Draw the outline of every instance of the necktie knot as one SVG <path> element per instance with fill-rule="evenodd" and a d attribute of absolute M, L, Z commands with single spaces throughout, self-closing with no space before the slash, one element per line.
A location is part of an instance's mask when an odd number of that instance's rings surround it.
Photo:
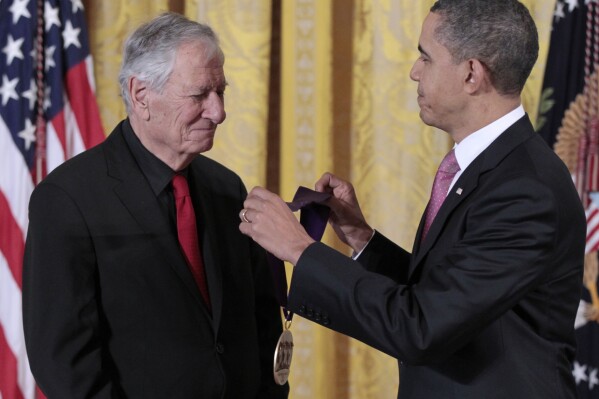
<path fill-rule="evenodd" d="M 173 192 L 175 199 L 179 199 L 190 195 L 189 190 L 188 182 L 184 175 L 180 174 L 175 174 L 172 180 Z"/>
<path fill-rule="evenodd" d="M 460 169 L 457 159 L 455 155 L 455 151 L 452 149 L 444 158 L 441 163 L 438 169 L 440 171 L 446 173 L 455 175 Z"/>

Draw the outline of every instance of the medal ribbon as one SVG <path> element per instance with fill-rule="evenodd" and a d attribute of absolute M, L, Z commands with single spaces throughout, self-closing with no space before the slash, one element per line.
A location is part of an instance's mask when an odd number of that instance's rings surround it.
<path fill-rule="evenodd" d="M 329 207 L 324 204 L 331 196 L 331 194 L 319 192 L 300 186 L 296 192 L 292 202 L 287 203 L 292 212 L 300 211 L 300 223 L 313 240 L 320 241 L 324 233 L 328 220 L 330 212 Z M 294 314 L 286 309 L 287 305 L 287 294 L 288 288 L 285 267 L 283 261 L 268 252 L 268 261 L 272 271 L 275 284 L 275 288 L 277 299 L 283 310 L 287 322 L 290 322 Z"/>

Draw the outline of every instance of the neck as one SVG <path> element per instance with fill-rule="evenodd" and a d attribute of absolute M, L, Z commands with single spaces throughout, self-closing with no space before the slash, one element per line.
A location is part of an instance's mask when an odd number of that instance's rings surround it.
<path fill-rule="evenodd" d="M 141 122 L 134 116 L 130 115 L 129 118 L 134 133 L 138 138 L 144 147 L 155 156 L 176 172 L 183 170 L 190 164 L 197 155 L 193 155 L 182 153 L 176 153 L 170 150 L 167 144 L 163 143 L 158 143 L 148 139 L 146 135 L 144 135 L 143 121 Z"/>
<path fill-rule="evenodd" d="M 485 98 L 475 98 L 472 105 L 467 113 L 468 117 L 462 118 L 464 124 L 448 132 L 456 144 L 471 134 L 492 123 L 517 108 L 521 104 L 521 100 L 519 96 L 505 96 L 496 95 Z"/>

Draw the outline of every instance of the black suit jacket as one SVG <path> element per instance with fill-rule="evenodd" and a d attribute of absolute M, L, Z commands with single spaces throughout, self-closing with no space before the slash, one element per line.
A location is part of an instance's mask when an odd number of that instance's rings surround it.
<path fill-rule="evenodd" d="M 274 296 L 273 281 L 262 250 L 239 232 L 238 213 L 246 196 L 246 191 L 239 177 L 221 165 L 201 155 L 189 166 L 190 194 L 202 205 L 196 210 L 201 232 L 201 244 L 212 305 L 212 316 L 208 313 L 181 252 L 174 229 L 125 143 L 121 123 L 102 144 L 72 159 L 56 169 L 35 189 L 30 201 L 30 219 L 24 265 L 23 303 L 26 345 L 33 375 L 49 399 L 82 398 L 287 398 L 288 386 L 276 387 L 272 374 L 274 348 L 281 331 L 280 311 Z"/>
<path fill-rule="evenodd" d="M 377 233 L 356 262 L 319 243 L 312 245 L 302 254 L 294 271 L 289 300 L 290 310 L 364 342 L 400 360 L 401 378 L 399 398 L 406 399 L 493 399 L 563 399 L 576 397 L 571 365 L 575 350 L 573 325 L 581 288 L 585 239 L 585 216 L 570 175 L 565 166 L 534 131 L 527 117 L 523 117 L 500 136 L 470 164 L 460 177 L 445 200 L 423 243 L 417 237 L 412 255 Z M 422 222 L 416 236 L 421 236 Z"/>

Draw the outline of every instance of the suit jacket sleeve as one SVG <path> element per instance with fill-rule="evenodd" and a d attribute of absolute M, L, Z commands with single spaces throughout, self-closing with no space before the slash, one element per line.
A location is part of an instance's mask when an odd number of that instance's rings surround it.
<path fill-rule="evenodd" d="M 376 231 L 370 242 L 360 255 L 357 260 L 362 265 L 369 271 L 383 275 L 392 279 L 397 283 L 406 284 L 408 279 L 409 264 L 411 259 L 411 254 L 406 251 L 392 242 L 378 231 Z"/>
<path fill-rule="evenodd" d="M 456 224 L 456 236 L 441 237 L 427 256 L 414 281 L 405 285 L 406 271 L 393 272 L 393 268 L 406 268 L 407 253 L 389 243 L 380 245 L 378 252 L 361 259 L 366 269 L 356 262 L 320 243 L 312 244 L 301 256 L 294 270 L 289 297 L 289 308 L 298 314 L 362 341 L 392 356 L 414 364 L 418 364 L 443 359 L 460 348 L 534 289 L 551 270 L 555 245 L 569 245 L 556 242 L 557 231 L 564 223 L 578 223 L 579 220 L 559 220 L 559 208 L 563 207 L 547 187 L 529 175 L 518 175 L 514 175 L 490 185 L 488 190 L 472 199 L 468 211 Z M 366 270 L 382 271 L 384 275 Z"/>
<path fill-rule="evenodd" d="M 98 309 L 99 285 L 94 250 L 85 221 L 74 202 L 65 191 L 55 185 L 42 183 L 34 192 L 30 200 L 29 215 L 30 221 L 26 243 L 23 278 L 23 315 L 26 346 L 31 368 L 38 384 L 48 398 L 117 398 L 119 390 L 105 370 L 100 335 L 108 333 L 101 323 L 101 315 Z"/>

